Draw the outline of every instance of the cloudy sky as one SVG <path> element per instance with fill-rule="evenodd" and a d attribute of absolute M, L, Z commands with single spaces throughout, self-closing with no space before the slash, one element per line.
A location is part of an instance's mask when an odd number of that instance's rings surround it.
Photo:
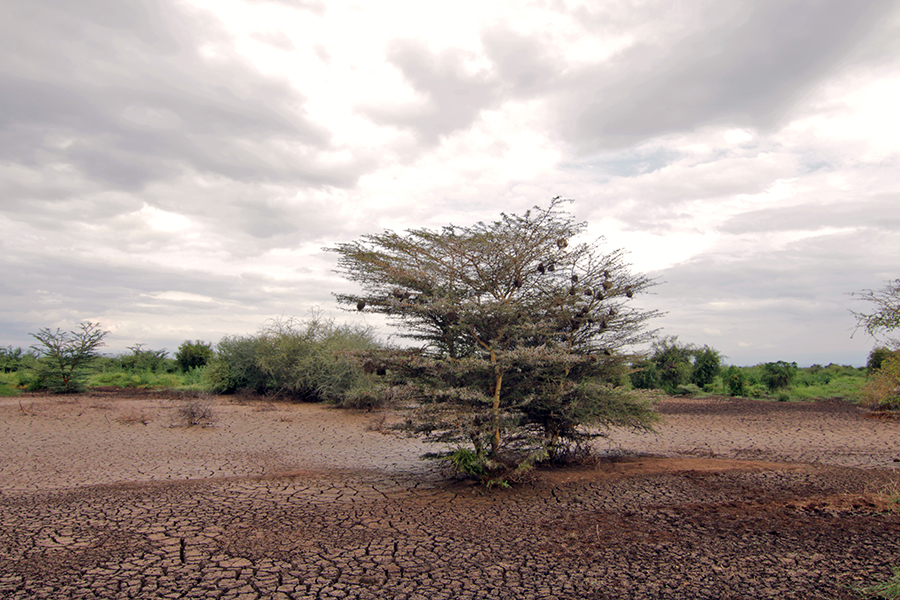
<path fill-rule="evenodd" d="M 108 352 L 136 344 L 175 350 L 181 341 L 252 333 L 273 316 L 303 316 L 316 306 L 340 320 L 359 317 L 340 312 L 331 294 L 354 289 L 333 271 L 336 257 L 321 249 L 368 233 L 474 222 L 548 203 L 553 196 L 572 198 L 571 210 L 608 249 L 626 248 L 633 267 L 661 283 L 637 304 L 668 312 L 656 324 L 663 334 L 721 350 L 730 365 L 779 360 L 862 365 L 874 341 L 855 329 L 850 309 L 866 308 L 848 294 L 900 276 L 900 4 L 865 0 L 643 1 L 467 1 L 448 2 L 332 0 L 0 0 L 0 346 L 32 344 L 28 332 L 97 320 L 110 330 Z"/>

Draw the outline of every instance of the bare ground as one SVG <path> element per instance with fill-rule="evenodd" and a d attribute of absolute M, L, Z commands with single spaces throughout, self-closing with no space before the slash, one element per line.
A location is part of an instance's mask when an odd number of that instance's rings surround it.
<path fill-rule="evenodd" d="M 126 395 L 112 392 L 73 397 L 32 396 L 0 400 L 0 598 L 860 598 L 853 588 L 890 577 L 900 554 L 900 464 L 900 420 L 875 418 L 854 406 L 839 402 L 783 403 L 723 399 L 662 401 L 660 408 L 666 419 L 657 436 L 615 432 L 597 446 L 607 455 L 596 467 L 539 472 L 533 482 L 508 490 L 485 491 L 418 459 L 424 448 L 419 442 L 381 433 L 384 415 L 247 399 L 211 398 L 214 420 L 210 427 L 184 427 L 178 410 L 190 399 L 151 393 Z"/>

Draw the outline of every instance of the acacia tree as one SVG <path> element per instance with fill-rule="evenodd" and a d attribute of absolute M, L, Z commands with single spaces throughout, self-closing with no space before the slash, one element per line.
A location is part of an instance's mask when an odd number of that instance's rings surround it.
<path fill-rule="evenodd" d="M 628 301 L 653 284 L 650 279 L 630 273 L 621 250 L 602 255 L 596 245 L 571 243 L 586 228 L 559 207 L 565 201 L 555 197 L 548 209 L 537 208 L 522 215 L 502 215 L 498 221 L 465 227 L 450 225 L 439 230 L 415 229 L 402 234 L 386 231 L 329 249 L 339 254 L 338 271 L 362 287 L 361 294 L 337 294 L 338 301 L 359 311 L 384 314 L 420 347 L 411 350 L 365 353 L 368 370 L 391 373 L 401 382 L 416 384 L 424 393 L 409 426 L 430 440 L 454 444 L 471 443 L 473 452 L 458 451 L 450 457 L 460 462 L 474 457 L 478 469 L 527 464 L 553 454 L 561 440 L 577 440 L 586 435 L 581 425 L 648 427 L 654 416 L 647 406 L 609 383 L 624 368 L 626 347 L 649 340 L 653 332 L 645 331 L 645 324 L 657 313 L 633 308 Z"/>
<path fill-rule="evenodd" d="M 857 328 L 862 328 L 873 337 L 877 337 L 893 330 L 900 328 L 900 278 L 887 282 L 884 288 L 877 290 L 867 289 L 853 295 L 874 305 L 874 310 L 870 312 L 863 312 L 851 311 L 857 320 Z M 900 348 L 900 339 L 887 339 L 895 348 Z"/>
<path fill-rule="evenodd" d="M 38 372 L 43 385 L 59 392 L 68 393 L 76 391 L 81 387 L 80 377 L 88 366 L 99 356 L 97 349 L 105 345 L 103 339 L 109 332 L 101 329 L 100 323 L 82 322 L 78 331 L 64 332 L 58 328 L 54 331 L 43 327 L 37 334 L 29 334 L 39 341 L 40 345 L 32 346 L 33 350 L 44 359 Z"/>

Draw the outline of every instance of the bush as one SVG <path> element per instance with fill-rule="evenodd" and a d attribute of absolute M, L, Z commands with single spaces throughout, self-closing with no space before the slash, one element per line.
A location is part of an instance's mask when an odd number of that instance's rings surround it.
<path fill-rule="evenodd" d="M 713 383 L 718 378 L 721 368 L 721 354 L 714 349 L 708 346 L 703 347 L 694 351 L 694 361 L 691 374 L 690 381 L 701 388 Z"/>
<path fill-rule="evenodd" d="M 256 336 L 226 336 L 217 344 L 215 357 L 205 368 L 202 375 L 203 385 L 211 392 L 228 394 L 248 390 L 262 395 L 276 386 L 268 374 L 260 367 L 257 361 L 261 340 Z"/>
<path fill-rule="evenodd" d="M 870 407 L 883 410 L 900 410 L 900 352 L 885 359 L 878 370 L 870 376 L 863 389 L 865 404 Z"/>
<path fill-rule="evenodd" d="M 214 424 L 216 419 L 212 405 L 208 400 L 197 398 L 189 401 L 184 404 L 177 409 L 175 425 L 181 425 L 189 427 L 194 426 L 210 426 Z"/>
<path fill-rule="evenodd" d="M 797 364 L 783 361 L 777 361 L 763 364 L 761 379 L 771 393 L 772 392 L 789 387 L 793 379 L 797 372 Z"/>
<path fill-rule="evenodd" d="M 177 361 L 168 358 L 168 352 L 165 350 L 156 350 L 144 349 L 142 344 L 138 344 L 128 348 L 132 354 L 123 354 L 117 357 L 117 361 L 120 368 L 124 370 L 133 372 L 138 371 L 148 371 L 154 373 L 159 373 L 172 372 L 176 369 Z"/>
<path fill-rule="evenodd" d="M 183 372 L 187 372 L 191 369 L 204 366 L 213 358 L 214 354 L 211 343 L 199 340 L 193 341 L 187 340 L 180 345 L 176 353 L 175 358 L 179 368 Z"/>
<path fill-rule="evenodd" d="M 352 357 L 353 352 L 378 347 L 373 330 L 369 328 L 334 324 L 333 320 L 314 315 L 309 321 L 291 319 L 274 321 L 254 336 L 226 337 L 218 344 L 216 356 L 206 368 L 204 374 L 204 383 L 210 391 L 218 393 L 232 393 L 243 390 L 251 390 L 257 393 L 277 393 L 299 400 L 332 402 L 343 405 L 370 407 L 380 403 L 379 394 L 371 381 Z"/>
<path fill-rule="evenodd" d="M 25 368 L 33 367 L 36 359 L 33 353 L 25 351 L 20 347 L 14 348 L 10 345 L 5 348 L 0 348 L 0 373 L 13 373 Z"/>
<path fill-rule="evenodd" d="M 866 370 L 869 375 L 880 369 L 884 361 L 888 358 L 895 355 L 900 354 L 900 350 L 893 350 L 882 346 L 873 349 L 869 354 L 866 365 Z"/>
<path fill-rule="evenodd" d="M 678 386 L 688 382 L 693 371 L 692 358 L 695 350 L 692 346 L 678 344 L 677 337 L 669 337 L 653 344 L 654 353 L 652 359 L 656 366 L 657 375 L 660 387 L 669 394 L 674 394 Z"/>
<path fill-rule="evenodd" d="M 649 360 L 644 360 L 634 365 L 633 370 L 629 375 L 632 387 L 636 389 L 655 389 L 659 388 L 659 380 L 655 363 Z"/>

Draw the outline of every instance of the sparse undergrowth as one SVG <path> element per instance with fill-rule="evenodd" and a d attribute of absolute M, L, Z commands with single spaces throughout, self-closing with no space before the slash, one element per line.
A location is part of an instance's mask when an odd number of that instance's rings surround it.
<path fill-rule="evenodd" d="M 173 421 L 173 426 L 183 426 L 187 427 L 198 426 L 208 427 L 214 425 L 216 420 L 216 416 L 211 403 L 207 398 L 196 398 L 188 401 L 181 405 L 176 411 Z"/>

